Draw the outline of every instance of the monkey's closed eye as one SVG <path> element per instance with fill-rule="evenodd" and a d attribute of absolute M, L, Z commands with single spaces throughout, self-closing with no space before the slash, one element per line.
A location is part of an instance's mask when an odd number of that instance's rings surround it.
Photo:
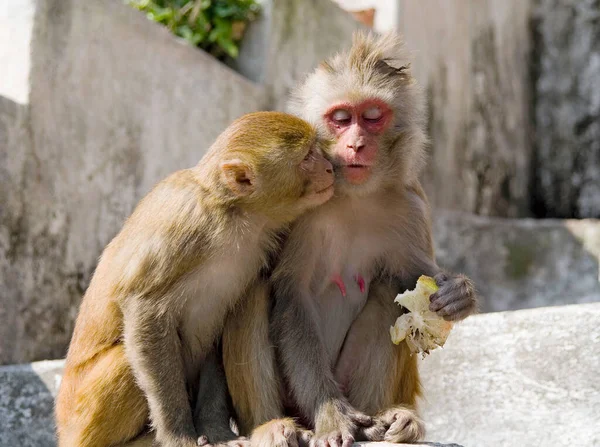
<path fill-rule="evenodd" d="M 303 160 L 303 161 L 307 161 L 312 157 L 313 153 L 313 149 L 310 149 L 308 153 L 305 156 Z"/>
<path fill-rule="evenodd" d="M 333 121 L 337 124 L 346 124 L 350 122 L 351 120 L 351 116 L 350 112 L 344 109 L 337 109 L 332 113 L 331 117 Z"/>
<path fill-rule="evenodd" d="M 362 115 L 364 120 L 371 122 L 375 122 L 379 121 L 382 117 L 383 116 L 383 112 L 380 107 L 375 106 L 367 109 Z"/>

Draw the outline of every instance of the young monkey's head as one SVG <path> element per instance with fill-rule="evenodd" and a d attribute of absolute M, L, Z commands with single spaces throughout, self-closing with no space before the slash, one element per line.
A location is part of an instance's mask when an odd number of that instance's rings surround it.
<path fill-rule="evenodd" d="M 320 134 L 330 138 L 335 142 L 327 148 L 325 155 L 333 163 L 336 173 L 336 193 L 365 195 L 389 184 L 408 183 L 417 178 L 423 165 L 425 136 L 424 98 L 409 71 L 409 62 L 401 40 L 391 33 L 380 38 L 372 34 L 356 33 L 350 51 L 337 55 L 321 64 L 296 90 L 290 105 L 290 111 L 316 126 Z"/>
<path fill-rule="evenodd" d="M 304 120 L 288 114 L 276 112 L 257 112 L 245 115 L 234 122 L 222 133 L 214 144 L 218 149 L 219 181 L 235 204 L 251 212 L 262 214 L 277 224 L 289 223 L 304 212 L 325 202 L 333 195 L 334 175 L 332 165 L 322 154 L 328 142 L 317 137 L 316 130 Z"/>

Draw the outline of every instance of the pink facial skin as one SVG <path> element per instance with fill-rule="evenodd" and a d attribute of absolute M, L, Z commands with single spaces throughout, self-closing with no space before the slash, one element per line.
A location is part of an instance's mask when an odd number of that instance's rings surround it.
<path fill-rule="evenodd" d="M 359 185 L 367 181 L 371 172 L 371 167 L 375 164 L 378 150 L 378 137 L 387 130 L 392 121 L 393 115 L 392 111 L 383 101 L 376 99 L 371 99 L 355 104 L 344 102 L 336 104 L 329 108 L 323 116 L 330 130 L 336 136 L 336 143 L 334 147 L 334 164 L 340 168 L 344 177 L 349 183 Z"/>

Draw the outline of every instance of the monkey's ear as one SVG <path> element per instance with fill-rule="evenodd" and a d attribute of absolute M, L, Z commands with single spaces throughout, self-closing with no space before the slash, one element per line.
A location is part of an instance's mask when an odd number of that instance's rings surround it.
<path fill-rule="evenodd" d="M 246 196 L 252 193 L 255 189 L 255 182 L 253 173 L 251 168 L 240 159 L 232 159 L 221 163 L 222 178 L 227 187 L 237 196 Z"/>

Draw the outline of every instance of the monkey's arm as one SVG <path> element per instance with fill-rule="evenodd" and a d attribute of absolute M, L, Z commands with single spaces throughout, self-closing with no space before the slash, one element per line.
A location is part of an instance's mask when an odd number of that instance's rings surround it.
<path fill-rule="evenodd" d="M 460 320 L 476 311 L 477 299 L 475 288 L 471 280 L 464 275 L 446 272 L 437 265 L 434 255 L 428 204 L 426 196 L 419 183 L 407 187 L 406 193 L 407 198 L 411 206 L 409 214 L 403 225 L 410 241 L 411 253 L 405 259 L 401 269 L 391 275 L 396 286 L 398 294 L 414 287 L 420 275 L 426 275 L 434 278 L 440 290 L 430 296 L 431 303 L 430 310 L 436 312 L 447 320 Z"/>
<path fill-rule="evenodd" d="M 127 356 L 132 365 L 136 381 L 147 397 L 152 423 L 156 430 L 156 438 L 163 446 L 197 446 L 197 437 L 194 427 L 191 409 L 187 393 L 180 345 L 172 310 L 165 312 L 164 303 L 149 303 L 150 297 L 132 297 L 122 306 L 124 314 L 124 343 Z"/>
<path fill-rule="evenodd" d="M 277 345 L 278 357 L 291 392 L 301 412 L 314 422 L 316 437 L 337 439 L 340 445 L 350 445 L 358 426 L 371 424 L 371 418 L 357 411 L 347 402 L 334 378 L 327 356 L 325 347 L 322 342 L 315 323 L 318 319 L 313 315 L 315 311 L 308 298 L 297 292 L 302 289 L 289 277 L 281 277 L 275 282 L 274 289 L 275 303 L 270 326 L 272 339 Z"/>

